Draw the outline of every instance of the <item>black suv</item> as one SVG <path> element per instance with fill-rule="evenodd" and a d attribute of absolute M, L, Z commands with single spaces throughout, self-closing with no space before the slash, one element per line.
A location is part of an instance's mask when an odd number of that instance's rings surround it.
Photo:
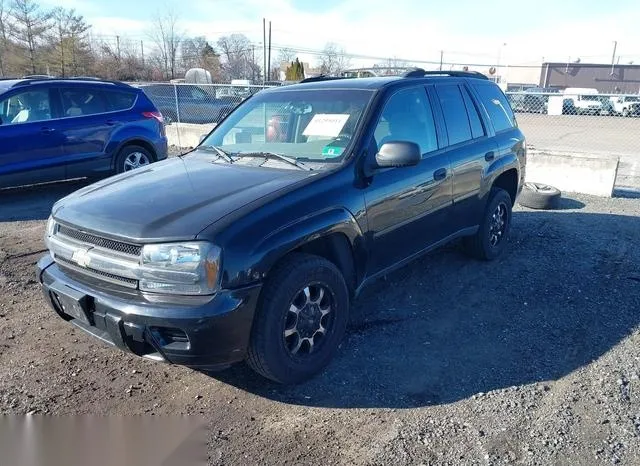
<path fill-rule="evenodd" d="M 526 153 L 525 141 L 503 92 L 481 75 L 454 72 L 434 74 L 419 69 L 398 77 L 341 79 L 314 78 L 298 84 L 266 90 L 249 98 L 224 119 L 193 152 L 88 186 L 56 203 L 46 228 L 46 242 L 50 253 L 39 261 L 37 275 L 47 300 L 59 316 L 109 344 L 148 358 L 205 369 L 219 368 L 246 359 L 257 372 L 280 383 L 295 383 L 314 375 L 330 361 L 346 330 L 350 303 L 367 284 L 446 242 L 462 237 L 470 254 L 490 261 L 505 249 L 512 207 L 524 181 Z"/>

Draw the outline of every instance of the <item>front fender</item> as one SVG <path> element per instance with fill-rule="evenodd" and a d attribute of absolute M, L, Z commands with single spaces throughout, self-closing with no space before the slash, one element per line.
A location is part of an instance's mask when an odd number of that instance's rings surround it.
<path fill-rule="evenodd" d="M 227 281 L 226 286 L 232 288 L 265 279 L 275 264 L 287 254 L 305 244 L 325 236 L 333 234 L 341 234 L 345 236 L 350 246 L 356 271 L 356 280 L 361 280 L 362 268 L 357 264 L 364 264 L 366 260 L 366 251 L 363 233 L 354 216 L 345 207 L 330 209 L 297 219 L 293 222 L 269 232 L 251 249 L 244 264 L 237 263 L 224 265 Z"/>

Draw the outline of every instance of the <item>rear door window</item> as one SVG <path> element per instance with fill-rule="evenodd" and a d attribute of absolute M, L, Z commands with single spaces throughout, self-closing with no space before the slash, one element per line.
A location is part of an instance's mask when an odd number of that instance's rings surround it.
<path fill-rule="evenodd" d="M 447 85 L 436 85 L 435 87 L 443 113 L 449 140 L 449 145 L 453 145 L 473 139 L 472 138 L 472 133 L 466 107 L 459 86 L 455 84 L 449 84 Z"/>
<path fill-rule="evenodd" d="M 105 97 L 111 111 L 118 111 L 127 110 L 131 108 L 134 104 L 137 97 L 135 93 L 119 91 L 103 91 Z"/>
<path fill-rule="evenodd" d="M 106 99 L 102 91 L 97 89 L 75 88 L 61 88 L 62 109 L 64 117 L 76 117 L 99 114 L 109 111 Z"/>
<path fill-rule="evenodd" d="M 494 126 L 496 132 L 506 130 L 517 126 L 516 121 L 511 108 L 500 88 L 493 84 L 487 83 L 474 83 L 473 85 Z"/>

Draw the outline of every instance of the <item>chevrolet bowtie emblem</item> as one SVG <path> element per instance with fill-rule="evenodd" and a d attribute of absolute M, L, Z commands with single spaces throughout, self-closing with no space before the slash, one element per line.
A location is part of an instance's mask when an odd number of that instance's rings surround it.
<path fill-rule="evenodd" d="M 84 268 L 88 267 L 91 261 L 91 258 L 88 253 L 88 250 L 82 249 L 78 249 L 73 252 L 72 257 L 72 261 L 76 263 L 79 266 Z"/>

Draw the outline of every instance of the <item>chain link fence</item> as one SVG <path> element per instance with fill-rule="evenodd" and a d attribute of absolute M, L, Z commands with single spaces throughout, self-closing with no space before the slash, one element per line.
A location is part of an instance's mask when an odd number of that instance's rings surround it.
<path fill-rule="evenodd" d="M 230 83 L 202 84 L 180 83 L 133 83 L 131 84 L 142 89 L 163 115 L 170 144 L 179 148 L 194 147 L 199 141 L 200 136 L 207 133 L 219 122 L 238 105 L 247 98 L 263 89 L 275 86 L 228 84 Z"/>
<path fill-rule="evenodd" d="M 554 154 L 568 153 L 593 157 L 614 157 L 619 159 L 616 187 L 622 190 L 640 190 L 640 113 L 640 94 L 607 94 L 569 88 L 564 90 L 554 90 L 550 91 L 537 89 L 506 93 L 514 111 L 519 125 L 526 137 L 529 147 L 535 152 Z"/>

